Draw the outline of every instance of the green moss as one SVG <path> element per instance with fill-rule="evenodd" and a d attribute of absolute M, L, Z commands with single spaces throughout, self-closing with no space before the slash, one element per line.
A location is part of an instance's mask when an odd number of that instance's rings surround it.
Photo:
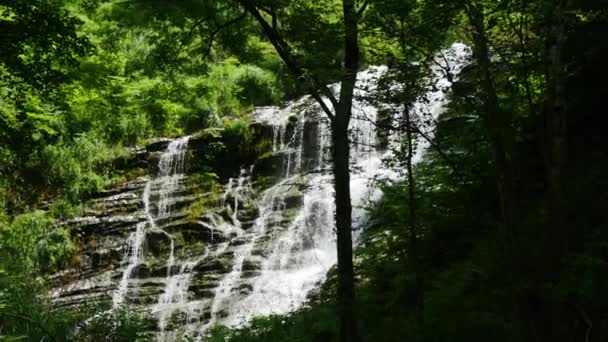
<path fill-rule="evenodd" d="M 183 248 L 180 249 L 177 254 L 178 257 L 183 258 L 191 256 L 199 255 L 203 255 L 207 246 L 205 243 L 199 240 L 190 243 L 184 240 L 183 243 Z M 183 236 L 182 234 L 182 238 L 183 240 Z"/>
<path fill-rule="evenodd" d="M 258 176 L 254 184 L 254 188 L 256 192 L 259 192 L 269 187 L 275 183 L 277 177 L 271 176 Z"/>
<path fill-rule="evenodd" d="M 190 204 L 184 211 L 186 215 L 187 219 L 193 220 L 197 220 L 201 218 L 206 212 L 214 208 L 218 205 L 220 197 L 220 193 L 211 193 L 201 197 Z"/>
<path fill-rule="evenodd" d="M 260 138 L 255 145 L 254 149 L 257 154 L 260 155 L 259 159 L 263 157 L 264 155 L 271 154 L 272 152 L 272 141 L 268 138 Z"/>
<path fill-rule="evenodd" d="M 258 157 L 258 160 L 263 160 L 271 158 L 273 156 L 273 152 L 269 151 L 267 152 L 266 152 L 262 154 Z"/>

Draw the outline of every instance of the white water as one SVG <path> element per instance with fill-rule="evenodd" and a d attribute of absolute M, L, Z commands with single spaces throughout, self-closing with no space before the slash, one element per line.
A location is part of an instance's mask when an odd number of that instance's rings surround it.
<path fill-rule="evenodd" d="M 255 227 L 257 235 L 272 234 L 273 238 L 266 247 L 268 254 L 261 262 L 260 274 L 251 282 L 252 290 L 246 296 L 222 305 L 227 315 L 219 323 L 236 326 L 258 315 L 285 313 L 301 306 L 309 292 L 323 280 L 327 272 L 336 262 L 336 253 L 334 227 L 334 204 L 331 168 L 329 156 L 330 134 L 328 122 L 318 109 L 309 119 L 306 111 L 300 110 L 291 138 L 279 133 L 287 131 L 288 118 L 303 101 L 283 109 L 270 107 L 258 109 L 256 115 L 257 119 L 267 124 L 272 124 L 276 139 L 273 144 L 276 151 L 285 150 L 283 179 L 264 193 L 260 205 L 260 215 Z M 351 156 L 352 163 L 351 186 L 354 222 L 359 222 L 364 215 L 362 205 L 375 196 L 369 187 L 371 179 L 379 172 L 380 154 L 373 148 L 376 136 L 373 123 L 363 120 L 353 120 L 351 140 L 358 144 L 353 146 Z M 304 149 L 312 147 L 304 145 L 304 126 L 307 119 L 318 121 L 317 136 L 317 146 L 313 146 L 315 154 L 312 158 L 317 164 L 314 170 L 301 170 Z M 281 226 L 285 197 L 289 192 L 285 188 L 290 183 L 305 186 L 302 195 L 303 205 L 297 208 L 292 221 L 285 227 Z M 244 251 L 230 275 L 228 284 L 223 284 L 225 289 L 236 283 L 242 268 L 243 260 L 250 251 L 255 239 Z M 359 85 L 369 83 L 383 68 L 373 68 L 359 75 Z M 375 108 L 363 105 L 355 110 L 354 116 L 365 110 L 367 116 L 375 117 Z M 301 171 L 312 171 L 302 176 Z"/>
<path fill-rule="evenodd" d="M 143 262 L 143 249 L 146 233 L 152 229 L 159 230 L 168 236 L 169 248 L 166 265 L 167 271 L 164 290 L 152 310 L 159 320 L 158 340 L 173 341 L 185 334 L 203 338 L 205 332 L 215 324 L 238 326 L 259 315 L 282 314 L 298 308 L 305 302 L 308 294 L 324 280 L 327 272 L 336 262 L 333 185 L 330 158 L 330 134 L 328 121 L 319 107 L 309 97 L 290 103 L 286 108 L 268 107 L 257 108 L 253 120 L 272 126 L 272 152 L 282 155 L 281 172 L 274 184 L 256 196 L 253 190 L 252 169 L 244 169 L 237 178 L 230 179 L 224 187 L 221 204 L 230 213 L 229 217 L 210 211 L 199 224 L 211 230 L 212 243 L 215 232 L 231 238 L 228 242 L 209 244 L 202 255 L 176 261 L 173 237 L 156 226 L 155 219 L 172 215 L 171 199 L 179 189 L 184 167 L 184 158 L 188 137 L 173 141 L 162 155 L 159 165 L 159 176 L 147 182 L 142 198 L 147 219 L 129 236 L 123 276 L 113 299 L 115 307 L 123 303 L 128 294 L 130 278 L 135 267 Z M 351 193 L 355 245 L 366 216 L 365 206 L 378 199 L 382 192 L 374 186 L 376 178 L 397 178 L 402 172 L 385 167 L 381 161 L 391 153 L 378 150 L 375 122 L 377 109 L 363 102 L 355 101 L 351 123 Z M 422 128 L 428 137 L 433 137 L 434 121 L 443 112 L 451 82 L 445 76 L 443 71 L 448 65 L 455 76 L 468 62 L 470 51 L 463 44 L 456 44 L 444 52 L 445 59 L 437 58 L 439 65 L 432 68 L 432 81 L 438 88 L 429 87 L 427 95 L 428 101 L 420 101 L 414 105 L 413 113 L 423 118 L 431 117 L 431 124 Z M 227 253 L 234 253 L 228 272 L 220 276 L 210 298 L 193 300 L 188 292 L 193 280 L 195 266 Z M 387 71 L 386 67 L 372 67 L 358 75 L 356 97 L 364 96 L 369 89 L 374 89 L 375 79 Z M 238 219 L 245 201 L 255 197 L 258 213 L 250 228 Z M 177 313 L 186 314 L 181 331 L 165 331 L 172 316 Z M 156 216 L 151 212 L 150 193 L 155 186 L 159 188 Z M 419 161 L 428 147 L 423 139 L 418 139 L 415 161 Z M 317 124 L 313 141 L 306 140 L 308 124 Z M 294 196 L 300 198 L 301 205 L 290 204 Z M 390 140 L 392 144 L 398 143 L 399 137 L 393 136 Z"/>
<path fill-rule="evenodd" d="M 304 117 L 302 113 L 292 135 L 287 137 L 288 116 L 282 115 L 284 112 L 272 107 L 268 107 L 263 115 L 267 115 L 268 119 L 275 120 L 273 126 L 273 150 L 285 153 L 283 164 L 283 173 L 282 180 L 262 193 L 258 205 L 259 214 L 253 226 L 246 233 L 247 242 L 236 249 L 231 271 L 223 277 L 216 288 L 211 306 L 211 317 L 208 323 L 204 326 L 203 330 L 217 323 L 232 325 L 239 323 L 244 313 L 251 309 L 245 303 L 250 302 L 249 297 L 243 298 L 239 296 L 234 296 L 233 292 L 242 284 L 243 266 L 248 258 L 252 259 L 252 253 L 259 239 L 279 228 L 283 218 L 283 212 L 285 208 L 285 196 L 289 193 L 288 188 L 295 179 L 290 174 L 299 172 L 302 164 L 302 143 L 304 131 Z M 235 195 L 235 213 L 238 207 Z M 222 312 L 226 317 L 219 319 Z M 253 288 L 255 292 L 255 283 Z"/>
<path fill-rule="evenodd" d="M 223 305 L 227 315 L 218 322 L 233 326 L 242 324 L 255 316 L 286 313 L 302 305 L 310 291 L 323 281 L 329 268 L 337 261 L 335 241 L 333 187 L 328 151 L 330 135 L 328 124 L 323 112 L 317 107 L 311 115 L 301 108 L 292 138 L 285 138 L 288 120 L 306 100 L 302 99 L 282 109 L 273 107 L 259 108 L 254 115 L 257 120 L 273 126 L 273 151 L 288 150 L 284 164 L 285 176 L 281 182 L 267 190 L 263 195 L 260 207 L 260 217 L 256 225 L 255 236 L 274 233 L 274 237 L 266 247 L 270 254 L 262 260 L 260 273 L 252 282 L 252 291 L 243 297 Z M 382 159 L 387 155 L 377 149 L 377 137 L 375 123 L 377 109 L 363 102 L 356 101 L 353 110 L 353 118 L 350 125 L 351 153 L 351 198 L 353 209 L 354 240 L 356 244 L 358 229 L 365 222 L 365 206 L 378 199 L 381 193 L 374 185 L 374 179 L 385 177 L 392 178 L 397 177 L 398 173 L 383 166 Z M 430 116 L 434 121 L 444 111 L 451 82 L 445 75 L 445 70 L 449 69 L 453 77 L 469 62 L 470 50 L 464 44 L 455 44 L 451 47 L 436 56 L 437 64 L 432 67 L 432 75 L 430 81 L 435 87 L 430 86 L 425 98 L 414 104 L 413 114 L 421 117 Z M 285 230 L 276 224 L 279 220 L 270 221 L 269 217 L 282 215 L 283 188 L 285 183 L 292 181 L 297 177 L 304 177 L 303 204 Z M 308 175 L 298 175 L 301 171 L 303 150 L 311 146 L 304 146 L 304 122 L 311 116 L 320 123 L 317 133 L 316 159 L 317 163 L 316 170 Z M 372 67 L 359 74 L 355 97 L 364 97 L 369 89 L 374 89 L 374 81 L 388 70 L 384 67 Z M 242 263 L 252 248 L 249 244 L 239 255 L 232 271 L 222 285 L 221 300 L 227 300 L 230 285 L 237 284 L 238 274 L 242 272 Z M 415 158 L 415 162 L 420 161 L 429 144 L 419 137 Z M 427 136 L 432 137 L 435 125 L 431 124 L 424 130 Z"/>
<path fill-rule="evenodd" d="M 117 307 L 123 304 L 128 293 L 130 280 L 134 269 L 144 261 L 144 244 L 147 231 L 158 228 L 155 221 L 156 218 L 168 216 L 171 212 L 170 198 L 173 193 L 179 189 L 179 182 L 183 175 L 185 163 L 185 154 L 189 137 L 184 137 L 170 142 L 165 152 L 162 153 L 159 163 L 159 174 L 157 178 L 148 180 L 142 195 L 142 201 L 144 205 L 144 212 L 146 220 L 137 225 L 135 232 L 131 233 L 128 239 L 128 246 L 125 257 L 127 261 L 127 265 L 124 270 L 119 284 L 117 289 L 113 295 L 113 307 Z M 175 262 L 174 253 L 174 241 L 170 234 L 161 230 L 169 238 L 169 254 L 167 264 L 167 277 L 170 278 L 171 272 Z M 154 186 L 158 187 L 157 216 L 153 213 L 150 202 L 152 187 Z"/>

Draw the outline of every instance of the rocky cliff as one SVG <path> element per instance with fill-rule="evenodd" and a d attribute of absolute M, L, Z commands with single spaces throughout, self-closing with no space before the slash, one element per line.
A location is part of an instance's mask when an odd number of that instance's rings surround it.
<path fill-rule="evenodd" d="M 55 275 L 53 296 L 57 305 L 64 306 L 100 304 L 109 308 L 125 305 L 145 313 L 154 322 L 150 329 L 171 340 L 178 334 L 200 331 L 214 323 L 232 324 L 240 320 L 230 309 L 231 303 L 247 297 L 252 293 L 262 271 L 277 246 L 274 240 L 290 228 L 302 211 L 308 171 L 324 172 L 325 150 L 318 142 L 322 134 L 317 116 L 294 116 L 287 111 L 276 108 L 260 109 L 273 112 L 274 123 L 263 119 L 243 128 L 211 129 L 177 140 L 157 139 L 144 148 L 130 151 L 129 156 L 116 161 L 116 167 L 142 170 L 144 175 L 98 194 L 89 203 L 82 216 L 59 223 L 79 238 L 78 266 Z"/>

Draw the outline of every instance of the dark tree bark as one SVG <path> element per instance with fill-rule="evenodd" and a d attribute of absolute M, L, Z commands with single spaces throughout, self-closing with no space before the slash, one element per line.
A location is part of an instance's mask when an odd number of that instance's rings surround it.
<path fill-rule="evenodd" d="M 344 42 L 344 58 L 343 62 L 340 93 L 338 100 L 325 85 L 319 84 L 313 79 L 306 79 L 304 71 L 293 55 L 287 42 L 271 24 L 267 22 L 252 2 L 247 0 L 238 0 L 238 3 L 258 21 L 263 31 L 295 77 L 306 85 L 311 95 L 319 104 L 330 119 L 332 132 L 332 150 L 334 178 L 336 211 L 335 216 L 337 235 L 338 281 L 338 309 L 340 317 L 340 342 L 356 342 L 360 340 L 358 335 L 355 305 L 355 298 L 352 239 L 352 211 L 350 193 L 350 149 L 348 137 L 348 128 L 351 116 L 354 91 L 359 63 L 358 28 L 358 14 L 354 0 L 343 0 Z M 328 99 L 333 106 L 333 110 L 327 105 L 322 95 Z"/>
<path fill-rule="evenodd" d="M 565 64 L 563 58 L 563 49 L 565 37 L 565 24 L 564 11 L 567 5 L 567 0 L 546 1 L 545 25 L 546 33 L 544 52 L 545 68 L 544 72 L 546 84 L 544 99 L 544 146 L 543 151 L 547 182 L 549 186 L 548 207 L 549 226 L 552 231 L 547 233 L 553 237 L 554 261 L 557 261 L 563 250 L 564 245 L 568 238 L 564 228 L 564 209 L 563 178 L 564 170 L 567 160 L 567 124 L 565 78 Z"/>
<path fill-rule="evenodd" d="M 416 203 L 415 183 L 413 170 L 414 142 L 413 132 L 420 130 L 415 129 L 409 109 L 409 105 L 405 104 L 404 108 L 406 109 L 404 113 L 405 121 L 405 128 L 407 148 L 406 165 L 408 181 L 407 184 L 408 188 L 407 191 L 409 204 L 408 209 L 408 230 L 409 240 L 407 246 L 410 252 L 406 254 L 409 258 L 415 273 L 416 307 L 416 315 L 418 328 L 422 329 L 424 321 L 424 283 L 423 270 L 420 249 L 418 245 L 418 237 Z M 407 47 L 406 40 L 406 32 L 405 17 L 399 17 L 399 43 L 402 55 L 406 57 L 406 51 Z"/>
<path fill-rule="evenodd" d="M 409 223 L 409 256 L 414 266 L 416 287 L 416 315 L 419 328 L 422 328 L 424 321 L 423 313 L 424 309 L 424 283 L 422 263 L 418 241 L 418 237 L 416 205 L 415 185 L 414 181 L 413 164 L 412 160 L 414 151 L 413 144 L 413 128 L 410 113 L 405 113 L 406 125 L 407 154 L 406 163 L 408 178 Z"/>
<path fill-rule="evenodd" d="M 465 3 L 465 9 L 473 29 L 474 57 L 480 69 L 480 83 L 482 96 L 483 112 L 482 118 L 487 130 L 495 164 L 498 192 L 502 219 L 505 255 L 513 257 L 516 235 L 514 230 L 515 206 L 514 172 L 511 147 L 513 139 L 510 117 L 501 109 L 495 87 L 483 13 L 481 9 L 470 3 Z"/>
<path fill-rule="evenodd" d="M 537 297 L 534 291 L 523 291 L 517 283 L 522 269 L 526 261 L 522 256 L 518 242 L 515 206 L 516 200 L 515 196 L 514 169 L 512 157 L 512 146 L 514 138 L 511 126 L 511 117 L 501 109 L 494 82 L 491 59 L 487 37 L 483 10 L 470 2 L 466 2 L 464 6 L 473 30 L 473 47 L 474 57 L 478 65 L 480 74 L 479 78 L 481 91 L 482 109 L 482 117 L 488 136 L 495 164 L 496 180 L 502 219 L 502 256 L 507 278 L 507 290 L 510 298 L 516 305 L 518 311 L 509 312 L 512 317 L 519 316 L 524 317 L 521 334 L 531 340 L 530 334 L 534 329 L 534 319 L 533 306 Z"/>
<path fill-rule="evenodd" d="M 542 115 L 543 121 L 542 148 L 546 182 L 548 186 L 546 197 L 546 205 L 544 228 L 540 233 L 547 250 L 538 269 L 542 271 L 537 274 L 534 293 L 539 300 L 537 306 L 531 315 L 532 337 L 538 341 L 558 340 L 564 337 L 557 334 L 555 327 L 563 319 L 563 315 L 555 304 L 543 299 L 541 294 L 545 284 L 553 283 L 559 277 L 563 264 L 563 256 L 568 254 L 568 242 L 570 238 L 566 218 L 567 206 L 565 202 L 564 191 L 564 174 L 567 161 L 567 119 L 565 83 L 566 79 L 565 62 L 563 56 L 563 52 L 566 34 L 565 10 L 568 4 L 568 0 L 545 0 L 544 22 L 545 32 L 543 53 L 545 84 Z"/>
<path fill-rule="evenodd" d="M 340 341 L 344 342 L 359 341 L 355 308 L 355 300 L 352 239 L 352 213 L 350 193 L 349 154 L 350 150 L 348 138 L 348 127 L 352 112 L 353 96 L 359 62 L 358 29 L 358 16 L 354 0 L 343 0 L 344 32 L 344 64 L 338 105 L 332 125 L 334 182 L 335 186 L 337 242 L 338 256 L 338 302 L 340 314 Z"/>
<path fill-rule="evenodd" d="M 340 318 L 340 342 L 357 341 L 357 325 L 354 301 L 355 297 L 354 282 L 352 239 L 352 211 L 350 197 L 349 151 L 348 130 L 348 110 L 343 108 L 336 111 L 336 118 L 332 123 L 332 150 L 336 208 L 335 216 L 337 232 L 338 274 L 338 306 Z"/>

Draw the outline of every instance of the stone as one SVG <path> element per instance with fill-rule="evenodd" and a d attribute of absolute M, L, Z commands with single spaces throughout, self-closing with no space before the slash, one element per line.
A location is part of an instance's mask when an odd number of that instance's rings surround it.
<path fill-rule="evenodd" d="M 147 152 L 157 152 L 165 150 L 169 144 L 172 140 L 173 139 L 165 138 L 154 138 L 151 143 L 147 144 L 145 148 Z"/>

